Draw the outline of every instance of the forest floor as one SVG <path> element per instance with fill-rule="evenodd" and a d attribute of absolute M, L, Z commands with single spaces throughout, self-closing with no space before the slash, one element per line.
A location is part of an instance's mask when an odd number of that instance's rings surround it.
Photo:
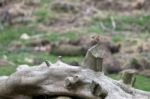
<path fill-rule="evenodd" d="M 123 2 L 120 0 L 100 0 L 98 3 L 98 0 L 44 0 L 20 0 L 12 1 L 10 0 L 10 4 L 8 1 L 5 5 L 0 5 L 0 15 L 2 16 L 0 19 L 0 75 L 8 75 L 14 72 L 17 67 L 22 64 L 34 65 L 46 60 L 51 60 L 49 61 L 56 62 L 58 55 L 50 54 L 49 50 L 36 51 L 27 46 L 32 43 L 41 41 L 46 40 L 50 42 L 53 42 L 61 40 L 75 40 L 81 38 L 87 37 L 87 42 L 91 36 L 96 35 L 101 35 L 109 38 L 113 43 L 122 45 L 121 51 L 115 56 L 126 56 L 126 58 L 131 57 L 143 57 L 147 59 L 145 60 L 150 60 L 150 24 L 150 6 L 149 8 L 150 0 L 127 0 Z M 150 91 L 150 77 L 146 77 L 142 75 L 137 75 L 137 81 L 134 87 L 145 90 Z M 63 61 L 68 63 L 74 61 L 81 63 L 84 58 L 83 54 L 78 56 L 63 56 L 62 59 Z M 120 79 L 118 74 L 113 74 L 109 77 L 116 79 Z M 142 52 L 138 52 L 141 47 Z M 150 61 L 146 61 L 149 63 L 150 65 Z"/>

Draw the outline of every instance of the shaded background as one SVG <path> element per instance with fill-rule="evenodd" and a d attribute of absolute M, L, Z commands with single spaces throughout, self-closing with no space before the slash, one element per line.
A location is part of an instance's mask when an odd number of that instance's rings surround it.
<path fill-rule="evenodd" d="M 8 75 L 15 72 L 16 67 L 22 64 L 35 65 L 41 64 L 43 61 L 48 60 L 55 62 L 60 54 L 62 56 L 62 60 L 67 63 L 78 66 L 82 64 L 86 51 L 94 44 L 93 39 L 97 39 L 105 45 L 105 49 L 107 53 L 104 59 L 104 69 L 106 74 L 115 79 L 119 79 L 120 77 L 119 72 L 123 71 L 127 69 L 135 69 L 138 73 L 137 80 L 134 87 L 145 90 L 150 91 L 150 33 L 150 5 L 150 0 L 84 0 L 0 0 L 0 75 Z"/>

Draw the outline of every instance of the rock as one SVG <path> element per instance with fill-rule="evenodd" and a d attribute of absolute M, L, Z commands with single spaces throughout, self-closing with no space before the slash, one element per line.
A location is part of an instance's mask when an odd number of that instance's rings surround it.
<path fill-rule="evenodd" d="M 27 33 L 23 33 L 20 37 L 20 39 L 25 40 L 29 40 L 30 38 L 30 37 Z"/>
<path fill-rule="evenodd" d="M 40 46 L 34 47 L 34 51 L 47 52 L 49 52 L 51 50 L 51 46 L 49 45 L 45 46 Z"/>
<path fill-rule="evenodd" d="M 34 60 L 31 58 L 25 57 L 24 61 L 28 63 L 33 63 Z"/>
<path fill-rule="evenodd" d="M 103 63 L 104 67 L 104 71 L 107 75 L 107 72 L 109 74 L 118 73 L 123 70 L 122 69 L 120 62 L 114 59 L 107 59 L 103 61 L 105 62 Z"/>

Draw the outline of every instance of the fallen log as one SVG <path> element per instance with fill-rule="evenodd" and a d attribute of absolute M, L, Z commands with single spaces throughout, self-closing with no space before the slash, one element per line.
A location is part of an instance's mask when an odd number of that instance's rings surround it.
<path fill-rule="evenodd" d="M 52 46 L 50 54 L 51 53 L 56 55 L 67 56 L 74 56 L 85 55 L 86 53 L 86 49 L 83 48 L 85 47 L 80 46 L 76 46 L 67 44 L 64 44 L 60 45 L 56 45 Z"/>
<path fill-rule="evenodd" d="M 147 92 L 132 88 L 132 87 L 126 85 L 119 81 L 113 80 L 106 76 L 102 73 L 100 72 L 96 72 L 93 70 L 89 69 L 85 69 L 81 67 L 76 67 L 68 65 L 60 61 L 55 62 L 57 63 L 51 64 L 49 68 L 46 63 L 39 66 L 33 67 L 19 67 L 18 71 L 17 71 L 11 75 L 10 76 L 0 77 L 0 98 L 3 99 L 15 99 L 15 97 L 20 95 L 24 95 L 32 97 L 32 98 L 30 99 L 43 99 L 42 98 L 38 98 L 39 95 L 40 97 L 42 95 L 49 98 L 45 98 L 44 99 L 48 99 L 50 98 L 49 97 L 59 96 L 65 96 L 70 97 L 73 99 L 148 99 L 150 96 L 150 92 Z M 36 98 L 33 98 L 34 95 L 38 97 Z"/>
<path fill-rule="evenodd" d="M 18 98 L 18 96 L 23 96 L 27 99 L 58 99 L 149 99 L 150 97 L 150 92 L 148 92 L 136 89 L 130 86 L 125 84 L 121 81 L 117 81 L 105 76 L 101 69 L 97 66 L 102 66 L 100 60 L 95 66 L 99 68 L 92 68 L 92 65 L 87 64 L 89 65 L 85 68 L 83 67 L 78 67 L 69 65 L 64 63 L 59 59 L 56 63 L 52 63 L 48 61 L 45 62 L 38 66 L 29 67 L 23 65 L 17 68 L 17 71 L 9 76 L 1 76 L 0 79 L 0 99 L 25 99 L 23 98 Z"/>

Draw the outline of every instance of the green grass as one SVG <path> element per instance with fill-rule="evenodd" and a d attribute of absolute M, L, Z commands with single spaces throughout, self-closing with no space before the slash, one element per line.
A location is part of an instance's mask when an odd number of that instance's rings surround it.
<path fill-rule="evenodd" d="M 98 33 L 102 33 L 102 30 L 99 24 L 94 24 L 96 25 L 91 25 L 88 29 L 87 31 L 89 32 Z"/>
<path fill-rule="evenodd" d="M 35 52 L 31 51 L 28 49 L 21 49 L 13 52 L 5 51 L 1 51 L 0 53 L 1 59 L 3 55 L 7 56 L 9 61 L 11 61 L 11 62 L 16 64 L 12 65 L 6 66 L 1 66 L 0 69 L 0 76 L 3 75 L 8 75 L 14 72 L 17 67 L 18 66 L 22 64 L 27 64 L 31 66 L 35 65 L 34 64 L 28 63 L 25 61 L 25 58 L 27 58 L 35 60 L 36 59 L 37 61 L 37 59 L 41 61 L 42 62 L 46 61 L 44 60 L 49 60 L 53 63 L 55 63 L 57 60 L 58 56 L 50 54 L 46 52 Z M 83 58 L 82 56 L 67 57 L 69 56 L 63 56 L 62 59 L 63 62 L 68 63 L 73 61 L 77 61 L 80 62 L 84 59 Z"/>
<path fill-rule="evenodd" d="M 136 80 L 135 87 L 139 89 L 145 90 L 146 91 L 150 91 L 150 83 L 149 85 L 150 81 L 150 78 L 139 75 L 140 76 L 136 76 Z"/>
<path fill-rule="evenodd" d="M 33 35 L 39 33 L 34 29 L 28 28 L 24 26 L 20 26 L 22 27 L 7 27 L 0 31 L 0 45 L 5 44 L 6 45 L 10 43 L 10 42 L 14 40 L 19 39 L 20 36 L 24 33 L 26 33 L 30 35 Z"/>
<path fill-rule="evenodd" d="M 112 41 L 115 43 L 120 42 L 125 40 L 125 35 L 119 34 L 117 35 L 113 35 L 112 37 Z"/>
<path fill-rule="evenodd" d="M 93 17 L 93 20 L 91 24 L 92 25 L 90 30 L 95 31 L 99 30 L 103 30 L 103 29 L 100 24 L 102 23 L 108 30 L 113 30 L 112 24 L 112 20 L 111 17 L 113 17 L 115 24 L 116 22 L 116 27 L 115 31 L 134 31 L 134 28 L 137 28 L 137 32 L 150 32 L 150 27 L 148 27 L 148 24 L 150 24 L 150 15 L 144 14 L 137 14 L 139 15 L 131 16 L 127 16 L 115 15 L 103 18 L 99 17 L 95 16 L 97 17 Z"/>
<path fill-rule="evenodd" d="M 136 75 L 136 80 L 134 88 L 135 86 L 135 88 L 147 91 L 150 91 L 150 83 L 149 85 L 150 81 L 150 78 L 140 75 Z M 114 74 L 108 76 L 112 78 L 114 78 L 112 79 L 119 80 L 120 79 L 120 75 Z"/>
<path fill-rule="evenodd" d="M 11 74 L 16 71 L 16 66 L 6 66 L 4 67 L 0 67 L 0 76 L 7 76 Z"/>
<path fill-rule="evenodd" d="M 76 39 L 80 37 L 80 34 L 76 34 L 78 33 L 72 31 L 63 33 L 63 29 L 61 33 L 60 33 L 48 31 L 41 31 L 36 28 L 29 28 L 27 26 L 19 25 L 21 26 L 17 26 L 3 27 L 5 28 L 0 30 L 0 58 L 3 58 L 4 55 L 7 56 L 9 61 L 13 63 L 15 63 L 15 65 L 5 66 L 1 66 L 0 69 L 0 75 L 9 75 L 14 72 L 18 65 L 24 64 L 35 65 L 33 64 L 25 62 L 25 58 L 37 59 L 41 59 L 42 61 L 49 60 L 54 63 L 55 62 L 56 62 L 58 56 L 49 54 L 48 52 L 36 52 L 32 51 L 28 48 L 24 48 L 16 49 L 18 50 L 12 52 L 8 51 L 7 45 L 8 45 L 13 41 L 20 41 L 19 38 L 22 34 L 22 33 L 26 33 L 30 35 L 33 35 L 42 33 L 46 33 L 49 34 L 44 36 L 41 38 L 51 41 L 63 40 L 63 39 L 67 40 L 71 40 Z M 143 39 L 141 40 L 149 39 L 150 35 L 149 33 L 150 31 L 150 26 L 149 28 L 150 20 L 150 15 L 148 15 L 144 13 L 145 14 L 142 14 L 131 16 L 112 15 L 115 21 L 117 26 L 115 30 L 113 30 L 111 16 L 105 17 L 106 18 L 97 17 L 93 17 L 92 21 L 89 25 L 83 29 L 88 32 L 84 35 L 88 35 L 88 33 L 94 33 L 92 32 L 102 35 L 109 35 L 113 31 L 118 32 L 114 34 L 116 35 L 111 35 L 112 39 L 113 42 L 116 43 L 125 41 L 125 35 L 127 34 L 121 34 L 122 31 L 135 31 L 131 29 L 135 27 L 139 27 L 137 32 L 141 32 L 138 36 Z M 37 17 L 36 18 L 36 19 L 32 24 L 36 27 L 37 24 L 42 23 L 48 22 L 52 20 L 57 17 L 60 14 L 55 12 L 50 9 L 51 4 L 50 4 L 52 0 L 41 0 L 41 4 L 37 7 L 33 13 L 33 16 Z M 150 91 L 150 78 L 145 77 L 140 75 L 139 75 L 135 78 L 137 78 L 137 82 L 135 83 L 135 87 L 143 90 Z M 64 56 L 61 60 L 67 63 L 73 61 L 77 61 L 81 62 L 82 61 L 84 57 L 82 56 Z M 115 75 L 109 75 L 111 78 L 116 79 L 121 79 L 119 75 L 113 74 Z M 103 30 L 102 26 L 100 25 L 102 22 L 105 27 L 110 31 L 107 31 Z M 31 43 L 31 41 L 21 41 L 22 44 L 27 44 Z"/>
<path fill-rule="evenodd" d="M 120 79 L 120 75 L 115 74 L 114 74 L 107 75 L 113 79 L 118 80 Z"/>
<path fill-rule="evenodd" d="M 55 62 L 56 62 L 58 56 L 52 55 L 51 55 L 47 52 L 37 52 L 30 50 L 32 49 L 26 48 L 20 48 L 12 52 L 7 49 L 8 46 L 4 46 L 7 45 L 13 41 L 17 41 L 21 35 L 22 33 L 26 33 L 30 35 L 33 35 L 41 33 L 36 31 L 36 30 L 24 27 L 20 26 L 22 27 L 11 27 L 5 28 L 2 32 L 1 30 L 0 43 L 0 58 L 3 58 L 4 55 L 7 56 L 8 60 L 9 61 L 15 64 L 15 65 L 3 66 L 0 67 L 0 75 L 8 75 L 14 72 L 17 67 L 18 66 L 22 64 L 34 65 L 35 64 L 27 63 L 25 60 L 25 58 L 38 59 L 43 60 L 41 61 L 49 60 L 54 63 Z M 74 32 L 68 32 L 64 33 L 48 33 L 48 35 L 44 36 L 43 39 L 48 39 L 50 41 L 55 41 L 61 39 L 75 39 L 79 36 Z M 82 56 L 78 56 L 72 57 L 65 56 L 61 58 L 63 59 L 62 60 L 67 63 L 69 62 L 76 61 L 80 61 L 84 58 Z M 23 44 L 28 44 L 32 42 L 30 41 L 26 41 L 18 40 Z"/>
<path fill-rule="evenodd" d="M 62 40 L 64 39 L 69 40 L 67 39 L 71 40 L 76 39 L 79 37 L 77 33 L 73 32 L 57 33 L 56 32 L 54 33 L 50 33 L 43 38 L 50 40 L 51 41 Z"/>

